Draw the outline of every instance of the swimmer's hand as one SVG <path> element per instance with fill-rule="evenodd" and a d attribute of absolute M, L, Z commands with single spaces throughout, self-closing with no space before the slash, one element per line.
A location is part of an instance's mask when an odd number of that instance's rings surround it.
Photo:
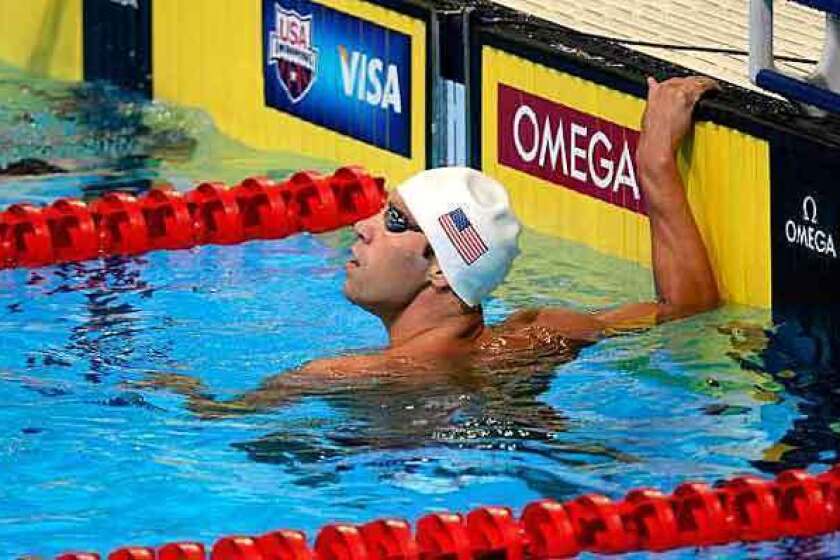
<path fill-rule="evenodd" d="M 125 382 L 126 387 L 138 389 L 157 389 L 168 390 L 181 395 L 190 396 L 200 395 L 205 389 L 204 383 L 197 378 L 182 374 L 172 373 L 150 373 L 145 380 Z"/>
<path fill-rule="evenodd" d="M 713 79 L 701 75 L 683 78 L 672 78 L 660 83 L 650 76 L 647 81 L 649 89 L 646 109 L 642 118 L 640 139 L 637 154 L 637 161 L 643 173 L 651 171 L 650 167 L 667 166 L 674 162 L 674 157 L 683 139 L 692 126 L 692 111 L 702 96 L 708 92 L 720 89 L 720 85 Z"/>
<path fill-rule="evenodd" d="M 151 373 L 145 380 L 128 382 L 124 386 L 137 389 L 166 390 L 187 397 L 187 409 L 194 413 L 201 419 L 219 419 L 253 413 L 259 410 L 248 402 L 232 401 L 228 402 L 215 400 L 207 391 L 206 387 L 201 380 L 187 375 L 175 373 Z"/>

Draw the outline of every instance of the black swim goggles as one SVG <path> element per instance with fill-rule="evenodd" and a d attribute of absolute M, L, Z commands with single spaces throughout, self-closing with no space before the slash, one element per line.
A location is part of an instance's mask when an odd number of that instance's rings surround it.
<path fill-rule="evenodd" d="M 401 210 L 389 203 L 386 207 L 384 214 L 384 225 L 386 230 L 392 233 L 402 233 L 409 231 L 422 232 L 421 228 L 418 225 L 411 223 Z"/>

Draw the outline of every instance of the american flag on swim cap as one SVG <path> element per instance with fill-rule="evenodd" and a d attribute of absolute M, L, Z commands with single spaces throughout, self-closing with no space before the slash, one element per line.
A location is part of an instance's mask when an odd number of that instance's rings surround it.
<path fill-rule="evenodd" d="M 439 222 L 450 241 L 464 261 L 469 266 L 479 259 L 483 254 L 487 253 L 488 248 L 472 224 L 461 207 L 447 213 L 439 217 Z"/>

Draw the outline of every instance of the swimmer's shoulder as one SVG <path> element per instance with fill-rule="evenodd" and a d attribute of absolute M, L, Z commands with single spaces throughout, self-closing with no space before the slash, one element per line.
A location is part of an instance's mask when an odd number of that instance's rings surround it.
<path fill-rule="evenodd" d="M 518 310 L 513 313 L 504 321 L 494 327 L 501 330 L 515 329 L 527 326 L 532 325 L 537 318 L 540 309 L 532 308 Z"/>
<path fill-rule="evenodd" d="M 313 390 L 322 395 L 327 388 L 353 379 L 374 376 L 384 370 L 384 360 L 375 354 L 368 355 L 352 355 L 315 359 L 296 368 L 264 379 L 260 388 L 260 392 L 277 391 L 287 394 L 306 394 Z"/>
<path fill-rule="evenodd" d="M 494 327 L 494 331 L 500 334 L 513 334 L 529 332 L 536 328 L 547 330 L 556 335 L 572 340 L 586 342 L 595 342 L 602 337 L 604 325 L 595 317 L 590 314 L 564 308 L 528 308 L 517 311 L 512 314 L 504 321 Z"/>

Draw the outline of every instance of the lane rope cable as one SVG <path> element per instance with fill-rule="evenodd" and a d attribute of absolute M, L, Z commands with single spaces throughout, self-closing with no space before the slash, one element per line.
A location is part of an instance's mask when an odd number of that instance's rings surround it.
<path fill-rule="evenodd" d="M 693 482 L 682 483 L 669 496 L 651 488 L 634 489 L 618 502 L 597 494 L 587 494 L 566 502 L 544 499 L 527 504 L 518 519 L 509 507 L 481 507 L 464 514 L 444 512 L 423 516 L 413 527 L 403 519 L 380 519 L 362 525 L 330 524 L 322 527 L 311 548 L 304 533 L 296 530 L 277 530 L 258 536 L 225 536 L 209 547 L 197 542 L 168 543 L 159 547 L 127 546 L 109 553 L 106 560 L 208 560 L 235 560 L 465 560 L 495 558 L 513 560 L 566 558 L 585 552 L 616 554 L 634 551 L 664 551 L 678 548 L 719 545 L 741 541 L 751 542 L 775 540 L 784 537 L 811 537 L 840 530 L 840 464 L 822 474 L 812 475 L 802 470 L 787 470 L 770 480 L 748 475 L 710 485 Z M 95 552 L 78 552 L 59 555 L 56 560 L 101 560 Z"/>

